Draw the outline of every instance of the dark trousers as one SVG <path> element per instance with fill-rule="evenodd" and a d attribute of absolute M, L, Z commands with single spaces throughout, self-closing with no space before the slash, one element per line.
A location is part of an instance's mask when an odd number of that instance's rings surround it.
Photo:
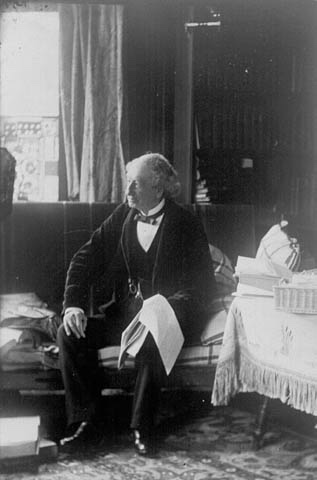
<path fill-rule="evenodd" d="M 66 411 L 69 426 L 74 422 L 93 421 L 98 409 L 101 392 L 101 386 L 98 371 L 98 363 L 97 350 L 106 346 L 120 344 L 122 328 L 114 322 L 108 321 L 103 318 L 89 318 L 84 338 L 77 339 L 74 335 L 67 336 L 62 325 L 59 329 L 57 338 L 59 347 L 59 360 L 64 384 L 66 400 Z M 150 333 L 146 339 L 135 360 L 137 372 L 132 409 L 131 428 L 136 428 L 148 432 L 153 426 L 158 406 L 160 389 L 166 378 L 166 373 L 159 352 Z"/>

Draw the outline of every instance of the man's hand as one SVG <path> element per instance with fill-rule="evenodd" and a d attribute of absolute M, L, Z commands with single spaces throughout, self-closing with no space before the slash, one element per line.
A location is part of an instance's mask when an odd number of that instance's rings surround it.
<path fill-rule="evenodd" d="M 87 324 L 87 317 L 81 309 L 77 308 L 70 308 L 66 310 L 64 315 L 63 322 L 66 334 L 68 335 L 74 334 L 78 339 L 85 336 L 85 331 Z"/>

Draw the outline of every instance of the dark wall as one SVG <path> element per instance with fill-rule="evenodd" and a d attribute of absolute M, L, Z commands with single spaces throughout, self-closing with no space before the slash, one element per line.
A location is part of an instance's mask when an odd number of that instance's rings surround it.
<path fill-rule="evenodd" d="M 129 153 L 130 159 L 148 151 L 159 151 L 172 160 L 173 155 L 174 84 L 176 39 L 176 21 L 178 8 L 172 4 L 162 4 L 158 2 L 139 1 L 128 3 L 125 7 L 123 52 L 124 66 L 124 84 L 126 89 L 125 106 L 128 122 Z"/>

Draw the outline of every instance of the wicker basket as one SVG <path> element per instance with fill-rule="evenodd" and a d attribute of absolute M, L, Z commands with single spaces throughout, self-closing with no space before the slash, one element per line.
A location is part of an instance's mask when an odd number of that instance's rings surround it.
<path fill-rule="evenodd" d="M 284 285 L 275 286 L 273 287 L 275 304 L 275 309 L 281 310 L 292 313 L 311 314 L 317 314 L 317 286 L 313 286 L 309 287 L 296 286 L 288 284 L 282 284 Z"/>

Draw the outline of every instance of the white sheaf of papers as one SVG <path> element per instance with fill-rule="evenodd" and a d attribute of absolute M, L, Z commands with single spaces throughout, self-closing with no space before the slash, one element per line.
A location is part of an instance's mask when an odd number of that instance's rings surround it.
<path fill-rule="evenodd" d="M 20 330 L 12 328 L 6 327 L 0 327 L 0 357 L 4 357 L 8 352 L 11 348 L 12 348 L 18 343 L 23 332 Z"/>
<path fill-rule="evenodd" d="M 273 291 L 268 291 L 264 289 L 256 287 L 250 285 L 246 285 L 242 283 L 238 283 L 236 291 L 231 294 L 234 296 L 240 297 L 243 296 L 251 296 L 272 297 L 274 296 Z"/>
<path fill-rule="evenodd" d="M 16 342 L 18 342 L 22 333 L 24 333 L 20 330 L 13 328 L 5 327 L 1 327 L 0 330 L 0 347 L 4 345 L 8 342 L 13 340 Z"/>
<path fill-rule="evenodd" d="M 161 356 L 167 375 L 170 373 L 182 348 L 184 341 L 184 337 L 174 311 L 166 299 L 161 294 L 157 294 L 144 301 L 142 308 L 122 334 L 120 353 L 118 363 L 118 368 L 122 368 L 128 354 L 135 357 L 143 344 L 146 337 L 150 331 L 155 341 Z"/>
<path fill-rule="evenodd" d="M 268 259 L 260 259 L 250 257 L 238 256 L 237 263 L 235 269 L 236 274 L 244 273 L 270 276 L 282 278 L 291 279 L 293 274 L 287 267 L 277 264 Z"/>
<path fill-rule="evenodd" d="M 293 275 L 291 271 L 284 266 L 276 264 L 267 258 L 266 260 L 239 256 L 235 270 L 235 274 L 239 277 L 239 281 L 235 295 L 238 296 L 252 295 L 259 296 L 273 296 L 273 286 L 279 284 L 282 279 L 286 279 L 287 281 L 291 281 Z"/>
<path fill-rule="evenodd" d="M 317 272 L 314 268 L 314 270 L 303 271 L 303 272 L 294 274 L 292 280 L 292 285 L 294 286 L 312 288 L 317 288 Z"/>

